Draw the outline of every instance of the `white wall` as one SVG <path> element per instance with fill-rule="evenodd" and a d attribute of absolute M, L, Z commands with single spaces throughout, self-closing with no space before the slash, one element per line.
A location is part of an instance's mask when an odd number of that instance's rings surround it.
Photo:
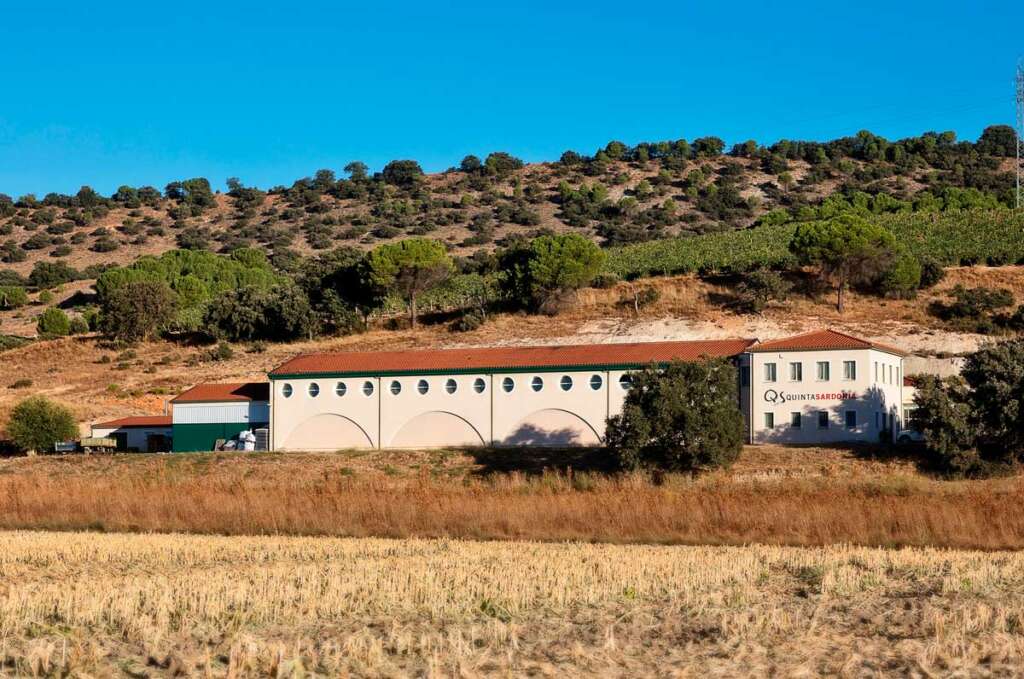
<path fill-rule="evenodd" d="M 267 423 L 269 419 L 269 402 L 258 401 L 254 402 L 198 403 L 175 403 L 172 412 L 173 422 L 179 424 L 232 423 L 247 422 L 254 423 Z"/>
<path fill-rule="evenodd" d="M 619 412 L 626 392 L 618 383 L 623 371 L 576 371 L 385 377 L 332 378 L 320 377 L 272 381 L 272 446 L 278 450 L 330 450 L 365 447 L 404 448 L 485 445 L 594 445 L 602 441 L 608 416 Z M 375 392 L 368 398 L 361 391 L 365 381 L 373 383 Z M 506 377 L 515 381 L 513 390 L 506 393 L 502 384 Z M 340 397 L 334 392 L 337 382 L 346 384 L 346 394 Z M 318 383 L 321 392 L 315 397 L 309 396 L 309 384 Z M 544 386 L 537 392 L 532 388 L 533 377 L 541 377 Z M 594 390 L 589 382 L 595 374 L 601 378 L 600 388 Z M 573 379 L 569 391 L 561 388 L 562 377 Z M 484 381 L 483 392 L 477 392 L 474 387 L 477 378 Z M 455 393 L 447 393 L 447 381 L 455 380 Z M 291 397 L 282 396 L 285 383 L 292 387 Z M 418 387 L 421 380 L 427 383 L 427 393 L 421 394 Z M 392 393 L 391 384 L 397 381 L 401 388 L 398 394 Z"/>
<path fill-rule="evenodd" d="M 91 432 L 92 437 L 99 438 L 112 437 L 114 433 L 126 433 L 126 446 L 143 452 L 147 451 L 148 436 L 153 435 L 161 435 L 167 437 L 169 442 L 172 432 L 170 427 L 140 427 L 108 428 L 92 427 Z"/>
<path fill-rule="evenodd" d="M 344 378 L 313 377 L 304 379 L 271 381 L 271 401 L 272 413 L 271 432 L 272 448 L 276 450 L 335 450 L 349 448 L 379 447 L 379 406 L 381 379 L 374 377 Z M 363 394 L 362 385 L 367 381 L 374 387 L 370 397 Z M 343 396 L 337 396 L 336 386 L 339 382 L 345 384 L 346 390 Z M 316 397 L 310 396 L 309 386 L 316 383 L 320 390 Z M 284 385 L 290 385 L 294 391 L 290 397 L 283 397 Z"/>
<path fill-rule="evenodd" d="M 891 419 L 894 434 L 900 431 L 902 416 L 902 358 L 872 349 L 761 353 L 751 353 L 751 438 L 754 443 L 780 442 L 787 443 L 820 443 L 854 441 L 878 441 L 880 433 Z M 818 380 L 817 362 L 828 362 L 830 367 L 828 381 Z M 844 361 L 855 361 L 856 379 L 847 379 L 844 375 Z M 802 364 L 802 381 L 791 380 L 790 366 L 793 362 Z M 776 365 L 776 382 L 766 380 L 765 365 L 771 363 Z M 845 420 L 847 411 L 855 413 L 856 425 L 848 428 Z M 828 428 L 820 428 L 818 420 L 820 412 L 827 412 Z M 792 413 L 801 413 L 801 427 L 791 425 Z M 765 416 L 770 413 L 774 418 L 774 426 L 769 427 Z"/>

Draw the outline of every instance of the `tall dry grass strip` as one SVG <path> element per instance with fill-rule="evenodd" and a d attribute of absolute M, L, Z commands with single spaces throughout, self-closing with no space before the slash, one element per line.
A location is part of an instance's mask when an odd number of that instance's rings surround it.
<path fill-rule="evenodd" d="M 546 475 L 535 479 L 511 474 L 488 480 L 412 477 L 262 474 L 241 465 L 236 472 L 205 475 L 202 471 L 96 475 L 19 473 L 0 475 L 0 528 L 204 533 L 557 540 L 699 544 L 743 544 L 818 545 L 845 543 L 873 546 L 934 546 L 976 549 L 1014 549 L 1024 546 L 1024 482 L 1020 478 L 958 483 L 895 475 L 861 479 L 827 478 L 740 480 L 721 475 L 700 480 L 675 479 L 657 486 L 644 476 L 624 477 Z"/>

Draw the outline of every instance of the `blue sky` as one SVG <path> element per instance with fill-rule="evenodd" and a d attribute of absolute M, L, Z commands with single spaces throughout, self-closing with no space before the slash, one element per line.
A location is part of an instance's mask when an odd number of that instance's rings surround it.
<path fill-rule="evenodd" d="M 339 170 L 355 158 L 377 169 L 392 158 L 415 158 L 429 171 L 453 166 L 466 154 L 505 150 L 527 160 L 553 159 L 569 148 L 589 153 L 613 138 L 627 142 L 718 135 L 727 141 L 832 138 L 865 129 L 893 138 L 948 128 L 973 140 L 988 123 L 1013 123 L 1012 76 L 1015 61 L 1024 51 L 1024 2 L 709 3 L 617 3 L 598 1 L 564 3 L 409 2 L 371 3 L 118 3 L 0 3 L 0 193 L 74 192 L 85 183 L 106 194 L 121 184 L 162 186 L 175 179 L 206 175 L 218 189 L 229 175 L 262 187 L 289 183 L 324 166 Z"/>

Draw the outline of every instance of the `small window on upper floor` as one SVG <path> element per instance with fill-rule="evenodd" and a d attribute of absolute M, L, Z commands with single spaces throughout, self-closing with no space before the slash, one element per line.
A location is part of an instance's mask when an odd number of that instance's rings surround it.
<path fill-rule="evenodd" d="M 603 385 L 603 379 L 601 375 L 595 374 L 590 378 L 589 384 L 591 388 L 596 391 L 600 389 Z"/>
<path fill-rule="evenodd" d="M 856 361 L 843 361 L 843 376 L 845 380 L 854 380 L 857 378 Z"/>
<path fill-rule="evenodd" d="M 510 393 L 514 390 L 515 386 L 515 382 L 513 378 L 509 377 L 504 377 L 502 383 L 502 388 L 506 393 Z"/>
<path fill-rule="evenodd" d="M 448 379 L 445 384 L 445 389 L 448 394 L 453 394 L 457 392 L 458 385 L 455 379 Z"/>
<path fill-rule="evenodd" d="M 777 368 L 776 363 L 772 362 L 764 363 L 764 382 L 776 382 L 777 378 Z"/>
<path fill-rule="evenodd" d="M 393 380 L 390 385 L 390 390 L 393 395 L 398 395 L 401 393 L 402 387 L 401 383 L 397 380 Z"/>
<path fill-rule="evenodd" d="M 426 395 L 429 391 L 429 384 L 427 380 L 422 379 L 417 382 L 417 388 L 418 392 L 422 395 Z"/>
<path fill-rule="evenodd" d="M 314 398 L 318 396 L 320 390 L 319 385 L 315 382 L 309 383 L 308 389 L 309 397 Z"/>
<path fill-rule="evenodd" d="M 567 391 L 571 390 L 573 385 L 573 381 L 570 376 L 566 375 L 561 378 L 560 382 L 560 386 L 563 391 Z"/>
<path fill-rule="evenodd" d="M 284 398 L 289 398 L 293 393 L 293 389 L 292 384 L 286 383 L 282 385 L 281 393 Z"/>
<path fill-rule="evenodd" d="M 484 393 L 486 386 L 486 381 L 482 378 L 475 378 L 473 388 L 476 393 Z"/>
<path fill-rule="evenodd" d="M 539 392 L 543 389 L 544 383 L 543 379 L 539 376 L 535 376 L 531 382 L 531 387 L 534 392 Z"/>
<path fill-rule="evenodd" d="M 374 391 L 374 385 L 372 381 L 368 380 L 363 383 L 362 390 L 365 396 L 369 397 L 373 395 Z"/>

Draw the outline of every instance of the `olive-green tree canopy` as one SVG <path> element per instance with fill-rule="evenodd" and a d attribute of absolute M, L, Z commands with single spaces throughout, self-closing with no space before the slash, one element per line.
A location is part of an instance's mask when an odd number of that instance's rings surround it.
<path fill-rule="evenodd" d="M 837 309 L 841 314 L 844 310 L 844 293 L 849 285 L 874 280 L 890 267 L 896 244 L 893 234 L 883 227 L 854 214 L 844 213 L 830 219 L 802 224 L 796 229 L 789 246 L 792 253 L 797 257 L 801 264 L 815 266 L 823 276 L 830 280 L 837 292 Z"/>
<path fill-rule="evenodd" d="M 417 300 L 420 294 L 438 285 L 448 278 L 454 270 L 454 263 L 441 242 L 423 238 L 412 238 L 379 246 L 367 255 L 364 266 L 364 275 L 367 283 L 382 295 L 395 291 L 408 304 L 412 328 L 417 326 Z"/>

